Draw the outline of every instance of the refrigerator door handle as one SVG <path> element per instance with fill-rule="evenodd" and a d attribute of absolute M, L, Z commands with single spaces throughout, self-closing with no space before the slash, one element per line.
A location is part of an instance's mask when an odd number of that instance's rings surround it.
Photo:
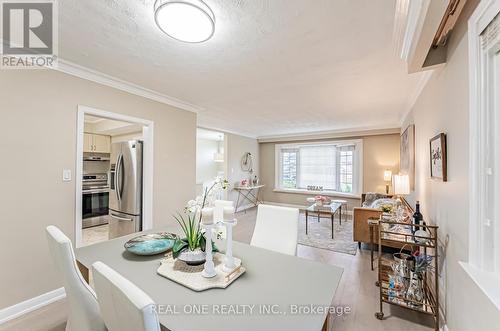
<path fill-rule="evenodd" d="M 120 154 L 117 161 L 115 173 L 115 183 L 117 199 L 119 201 L 121 201 L 121 193 L 122 195 L 120 184 L 120 177 L 122 177 L 122 170 L 121 172 L 122 160 L 123 156 Z"/>
<path fill-rule="evenodd" d="M 121 221 L 133 221 L 133 218 L 128 218 L 120 217 L 111 213 L 109 215 L 113 218 L 118 220 Z"/>

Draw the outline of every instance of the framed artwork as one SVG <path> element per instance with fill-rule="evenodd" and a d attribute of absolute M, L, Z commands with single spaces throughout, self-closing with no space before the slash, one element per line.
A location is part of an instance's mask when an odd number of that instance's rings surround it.
<path fill-rule="evenodd" d="M 415 125 L 409 125 L 404 131 L 401 135 L 400 146 L 400 172 L 409 176 L 410 182 L 410 186 L 411 190 L 414 190 L 415 182 Z"/>
<path fill-rule="evenodd" d="M 431 178 L 435 179 L 439 179 L 445 182 L 447 181 L 447 159 L 446 136 L 443 132 L 433 137 L 430 141 L 430 166 Z"/>

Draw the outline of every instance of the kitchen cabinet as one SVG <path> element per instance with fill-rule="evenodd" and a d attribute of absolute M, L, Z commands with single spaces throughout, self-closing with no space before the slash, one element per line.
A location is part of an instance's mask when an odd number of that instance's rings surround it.
<path fill-rule="evenodd" d="M 94 134 L 84 133 L 84 145 L 83 152 L 104 153 L 110 153 L 111 142 L 111 138 L 110 136 Z"/>

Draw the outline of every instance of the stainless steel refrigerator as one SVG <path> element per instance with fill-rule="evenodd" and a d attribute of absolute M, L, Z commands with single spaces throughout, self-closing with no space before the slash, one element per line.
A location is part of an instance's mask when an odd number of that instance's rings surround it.
<path fill-rule="evenodd" d="M 110 239 L 136 232 L 142 231 L 142 199 L 143 177 L 143 141 L 133 140 L 132 141 L 113 143 L 111 147 L 110 191 L 109 196 L 109 237 Z"/>

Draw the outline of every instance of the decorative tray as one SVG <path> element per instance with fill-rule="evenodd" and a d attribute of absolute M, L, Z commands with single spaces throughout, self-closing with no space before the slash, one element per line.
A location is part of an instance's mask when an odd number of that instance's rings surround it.
<path fill-rule="evenodd" d="M 141 235 L 137 237 L 131 239 L 124 244 L 125 249 L 130 252 L 137 255 L 154 255 L 166 252 L 172 248 L 176 239 L 176 235 L 171 233 L 163 232 L 153 233 Z"/>
<path fill-rule="evenodd" d="M 234 259 L 237 266 L 232 272 L 228 273 L 223 271 L 224 259 L 224 255 L 219 253 L 213 253 L 213 259 L 217 275 L 212 278 L 206 278 L 201 275 L 204 268 L 203 264 L 198 266 L 190 266 L 179 260 L 174 260 L 170 251 L 168 252 L 162 261 L 160 266 L 157 270 L 158 274 L 195 291 L 202 291 L 214 288 L 226 288 L 244 273 L 246 270 L 241 264 L 241 260 L 235 257 Z"/>

